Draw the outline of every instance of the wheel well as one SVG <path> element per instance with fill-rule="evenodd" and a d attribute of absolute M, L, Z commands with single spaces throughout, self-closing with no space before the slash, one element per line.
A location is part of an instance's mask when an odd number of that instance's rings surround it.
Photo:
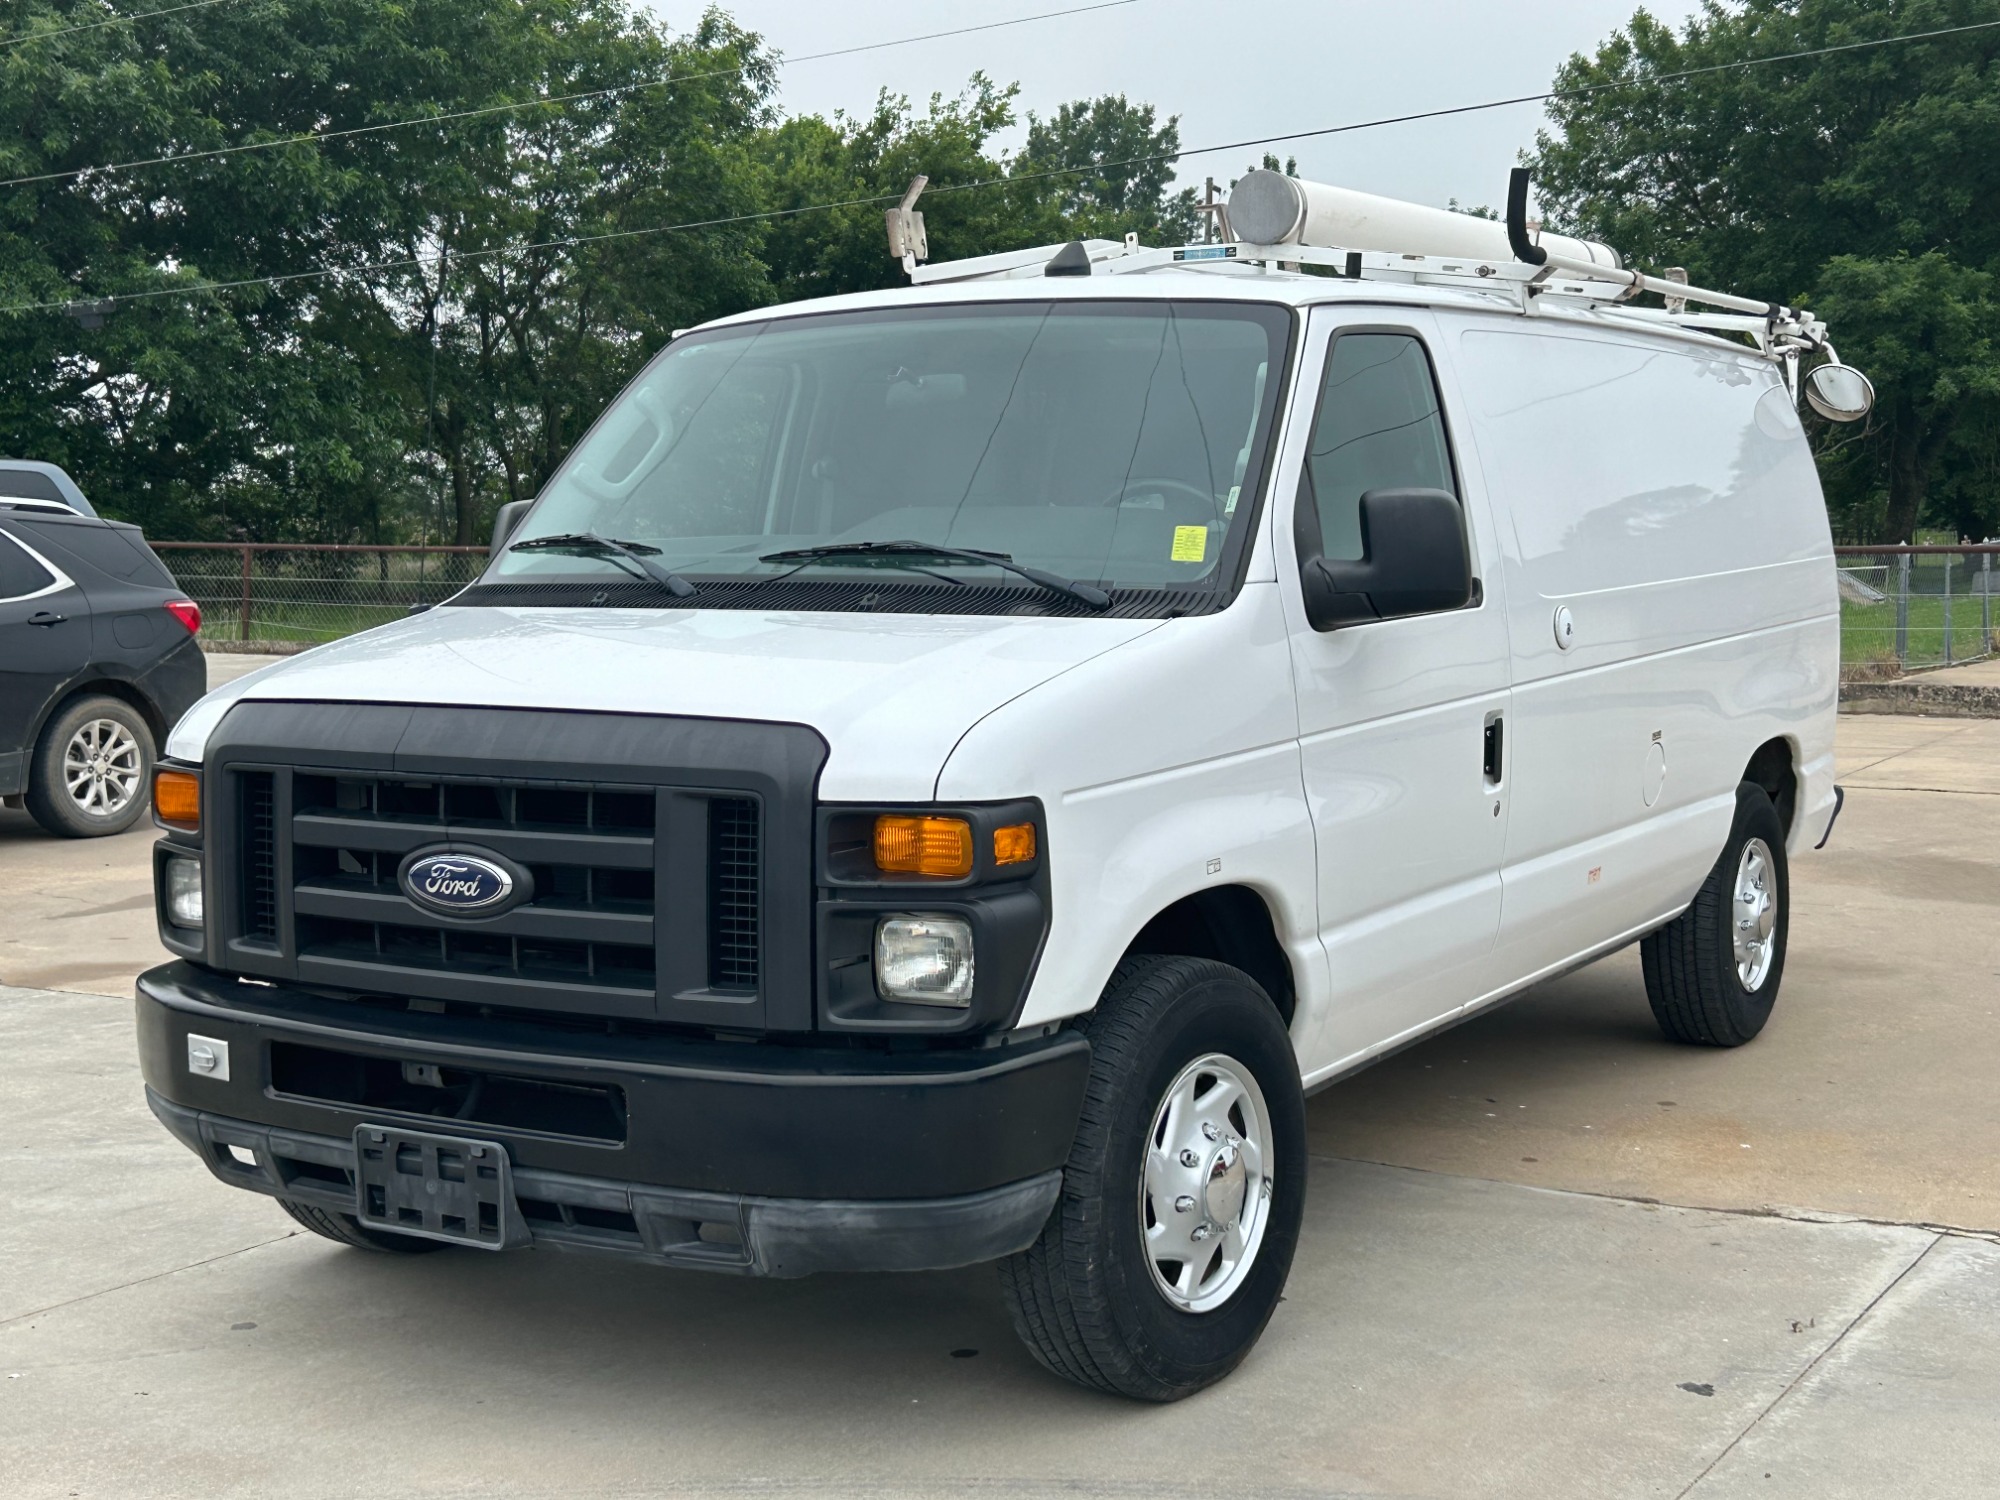
<path fill-rule="evenodd" d="M 1781 826 L 1790 835 L 1797 787 L 1792 748 L 1786 739 L 1778 738 L 1767 742 L 1756 751 L 1745 770 L 1742 780 L 1762 787 L 1771 798 L 1776 808 Z"/>
<path fill-rule="evenodd" d="M 1126 950 L 1128 954 L 1172 955 L 1213 959 L 1241 970 L 1258 982 L 1276 1005 L 1286 1026 L 1291 1025 L 1296 999 L 1292 972 L 1265 901 L 1258 893 L 1244 886 L 1220 886 L 1194 893 L 1169 906 L 1149 920 Z"/>
<path fill-rule="evenodd" d="M 31 752 L 38 748 L 47 726 L 78 701 L 91 696 L 105 696 L 118 699 L 134 709 L 146 723 L 153 737 L 156 753 L 164 748 L 164 742 L 169 726 L 164 722 L 156 705 L 130 684 L 116 679 L 97 679 L 78 684 L 65 693 L 55 702 L 37 725 L 29 748 Z"/>

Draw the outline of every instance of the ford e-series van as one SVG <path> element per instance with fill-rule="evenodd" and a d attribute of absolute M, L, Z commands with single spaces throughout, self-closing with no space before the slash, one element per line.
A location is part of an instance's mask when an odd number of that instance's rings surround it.
<path fill-rule="evenodd" d="M 1644 277 L 1553 260 L 1356 250 L 1238 239 L 1166 252 L 1094 243 L 917 270 L 919 285 L 730 317 L 675 338 L 601 417 L 524 516 L 507 516 L 484 576 L 443 606 L 261 671 L 209 696 L 173 731 L 159 777 L 158 922 L 174 960 L 139 981 L 138 1026 L 150 1105 L 223 1182 L 265 1193 L 317 1234 L 376 1251 L 582 1247 L 675 1266 L 771 1276 L 997 1262 L 1019 1333 L 1056 1374 L 1142 1399 L 1180 1397 L 1233 1369 L 1274 1312 L 1302 1225 L 1309 1092 L 1555 974 L 1637 941 L 1658 1022 L 1674 1042 L 1734 1047 L 1766 1025 L 1785 970 L 1789 860 L 1830 830 L 1838 639 L 1830 533 L 1791 383 L 1822 331 L 1798 314 L 1715 318 L 1621 302 Z"/>

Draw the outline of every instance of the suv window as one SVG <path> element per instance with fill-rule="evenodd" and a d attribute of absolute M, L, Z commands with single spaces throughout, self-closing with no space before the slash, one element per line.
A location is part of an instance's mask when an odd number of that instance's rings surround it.
<path fill-rule="evenodd" d="M 0 600 L 17 599 L 43 590 L 55 581 L 54 576 L 24 550 L 5 531 L 0 531 Z"/>
<path fill-rule="evenodd" d="M 149 582 L 161 571 L 149 549 L 137 541 L 137 535 L 93 519 L 49 516 L 23 523 L 23 535 L 60 565 L 71 559 L 116 579 L 131 580 L 144 570 Z"/>
<path fill-rule="evenodd" d="M 1316 506 L 1325 558 L 1357 561 L 1362 555 L 1359 526 L 1359 500 L 1369 490 L 1388 488 L 1432 488 L 1457 493 L 1436 387 L 1426 352 L 1416 336 L 1394 332 L 1356 332 L 1337 336 L 1329 355 L 1304 476 L 1304 496 Z"/>
<path fill-rule="evenodd" d="M 40 471 L 0 467 L 0 496 L 55 502 L 68 505 L 69 501 L 51 478 Z"/>

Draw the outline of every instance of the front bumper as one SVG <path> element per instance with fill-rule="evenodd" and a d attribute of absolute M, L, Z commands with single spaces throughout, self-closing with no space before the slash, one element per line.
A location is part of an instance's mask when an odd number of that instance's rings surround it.
<path fill-rule="evenodd" d="M 574 1032 L 527 1022 L 395 1011 L 233 980 L 176 962 L 141 975 L 137 1000 L 138 1040 L 149 1102 L 163 1123 L 226 1183 L 343 1212 L 355 1212 L 354 1130 L 368 1123 L 494 1141 L 506 1150 L 531 1243 L 619 1252 L 666 1264 L 784 1277 L 824 1270 L 934 1269 L 995 1258 L 1031 1244 L 1057 1197 L 1089 1066 L 1088 1043 L 1071 1033 L 1003 1047 L 886 1052 Z M 190 1035 L 198 1048 L 227 1044 L 227 1079 L 190 1069 Z M 422 1110 L 426 1088 L 403 1080 L 417 1076 L 477 1080 Z"/>

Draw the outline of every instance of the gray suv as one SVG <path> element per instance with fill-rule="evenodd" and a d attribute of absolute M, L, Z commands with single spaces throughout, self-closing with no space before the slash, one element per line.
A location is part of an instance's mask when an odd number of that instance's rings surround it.
<path fill-rule="evenodd" d="M 129 827 L 147 810 L 155 749 L 176 720 L 205 691 L 206 671 L 197 639 L 201 614 L 133 526 L 99 518 L 66 473 L 50 464 L 0 459 L 0 802 L 27 810 L 50 833 L 73 838 L 114 834 Z"/>

